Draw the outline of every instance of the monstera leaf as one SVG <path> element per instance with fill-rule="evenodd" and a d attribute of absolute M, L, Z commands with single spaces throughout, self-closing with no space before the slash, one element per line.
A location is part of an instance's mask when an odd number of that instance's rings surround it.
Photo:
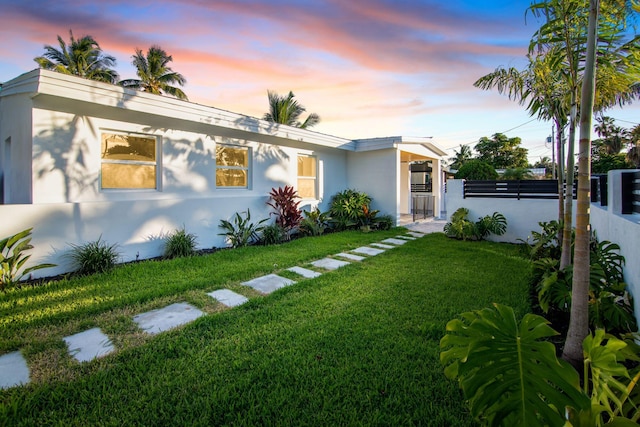
<path fill-rule="evenodd" d="M 493 308 L 464 313 L 461 319 L 454 319 L 447 324 L 447 333 L 441 340 L 441 362 L 446 366 L 445 373 L 450 379 L 457 379 L 470 405 L 473 416 L 486 425 L 525 426 L 564 425 L 565 420 L 565 408 L 573 408 L 578 411 L 590 408 L 589 398 L 580 390 L 578 374 L 571 366 L 556 357 L 554 345 L 544 339 L 557 334 L 543 317 L 527 313 L 519 325 L 511 308 L 496 304 Z"/>

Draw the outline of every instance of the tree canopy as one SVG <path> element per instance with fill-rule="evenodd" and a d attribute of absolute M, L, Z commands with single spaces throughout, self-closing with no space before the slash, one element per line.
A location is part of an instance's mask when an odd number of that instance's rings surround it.
<path fill-rule="evenodd" d="M 140 49 L 136 49 L 136 53 L 132 57 L 132 64 L 136 69 L 136 73 L 140 79 L 129 79 L 121 81 L 120 84 L 124 87 L 134 88 L 155 94 L 166 94 L 180 99 L 187 100 L 186 94 L 179 88 L 175 86 L 176 84 L 182 86 L 186 83 L 186 79 L 180 74 L 172 70 L 167 64 L 173 60 L 172 56 L 167 54 L 168 53 L 159 46 L 155 45 L 150 47 L 145 55 Z"/>
<path fill-rule="evenodd" d="M 477 158 L 489 164 L 497 169 L 503 169 L 526 168 L 528 164 L 527 156 L 529 151 L 526 148 L 520 147 L 521 139 L 518 137 L 509 138 L 502 133 L 495 133 L 492 138 L 484 137 L 480 138 L 479 143 L 474 147 L 478 154 Z"/>
<path fill-rule="evenodd" d="M 283 124 L 301 128 L 309 128 L 316 125 L 320 122 L 320 118 L 317 114 L 312 113 L 302 122 L 299 121 L 300 117 L 307 109 L 294 99 L 295 96 L 291 90 L 286 96 L 281 96 L 272 91 L 268 91 L 269 111 L 263 117 L 263 119 L 273 123 Z"/>
<path fill-rule="evenodd" d="M 68 45 L 58 34 L 59 49 L 49 45 L 45 45 L 45 53 L 41 56 L 34 58 L 34 61 L 38 64 L 40 68 L 51 70 L 65 74 L 74 75 L 88 79 L 110 83 L 115 83 L 118 79 L 118 74 L 113 68 L 116 63 L 115 57 L 104 53 L 96 40 L 91 35 L 86 35 L 78 39 L 74 37 L 72 31 L 69 30 L 70 42 Z"/>

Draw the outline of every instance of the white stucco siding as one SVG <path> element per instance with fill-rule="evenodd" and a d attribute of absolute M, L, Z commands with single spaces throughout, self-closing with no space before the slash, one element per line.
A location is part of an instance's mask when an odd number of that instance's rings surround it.
<path fill-rule="evenodd" d="M 399 186 L 400 174 L 398 169 L 400 165 L 400 152 L 395 149 L 385 149 L 381 150 L 349 153 L 348 157 L 347 172 L 349 188 L 364 192 L 372 197 L 372 208 L 380 210 L 381 215 L 389 214 L 396 216 L 400 209 L 400 201 Z"/>
<path fill-rule="evenodd" d="M 32 120 L 31 111 L 31 100 L 26 94 L 2 96 L 0 108 L 0 168 L 3 179 L 2 198 L 0 202 L 9 203 L 31 203 L 32 199 L 31 185 L 32 181 L 31 176 L 32 165 L 31 160 L 31 124 Z"/>

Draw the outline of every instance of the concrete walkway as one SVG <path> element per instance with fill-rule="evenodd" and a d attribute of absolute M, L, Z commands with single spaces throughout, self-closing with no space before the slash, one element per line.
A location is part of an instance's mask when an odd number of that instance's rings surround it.
<path fill-rule="evenodd" d="M 433 232 L 442 232 L 446 220 L 427 220 L 406 225 L 410 231 L 405 234 L 360 247 L 311 262 L 312 269 L 296 266 L 286 270 L 298 275 L 303 279 L 312 279 L 325 273 L 348 265 L 352 262 L 360 262 Z M 200 310 L 186 303 L 175 303 L 165 307 L 139 314 L 133 317 L 133 321 L 138 324 L 139 328 L 149 334 L 156 334 L 179 327 L 206 314 Z M 63 338 L 68 350 L 68 354 L 80 363 L 89 361 L 109 354 L 115 350 L 110 338 L 97 327 Z M 0 390 L 29 383 L 29 370 L 27 362 L 19 350 L 0 356 Z M 242 283 L 242 285 L 250 287 L 264 294 L 268 294 L 284 287 L 294 285 L 296 281 L 273 274 L 269 274 Z M 235 307 L 247 302 L 249 298 L 228 289 L 219 289 L 207 294 L 227 307 Z"/>

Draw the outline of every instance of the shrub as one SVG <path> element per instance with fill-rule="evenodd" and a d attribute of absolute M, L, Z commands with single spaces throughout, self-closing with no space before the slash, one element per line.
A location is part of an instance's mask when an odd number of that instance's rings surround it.
<path fill-rule="evenodd" d="M 634 315 L 632 298 L 626 288 L 622 268 L 625 261 L 623 256 L 618 253 L 619 245 L 607 241 L 599 242 L 594 237 L 590 246 L 590 280 L 589 303 L 589 323 L 592 328 L 604 328 L 613 333 L 637 332 L 637 323 Z M 556 312 L 569 314 L 571 305 L 571 291 L 573 271 L 572 265 L 563 270 L 559 269 L 559 257 L 557 258 L 542 258 L 534 261 L 533 279 L 538 296 L 538 304 L 545 313 Z"/>
<path fill-rule="evenodd" d="M 388 230 L 392 228 L 394 226 L 395 222 L 394 217 L 388 214 L 377 218 L 377 228 L 381 230 Z"/>
<path fill-rule="evenodd" d="M 499 176 L 494 167 L 488 163 L 477 159 L 466 161 L 459 169 L 455 176 L 456 179 L 479 180 L 495 180 Z"/>
<path fill-rule="evenodd" d="M 478 219 L 475 223 L 468 219 L 469 210 L 465 208 L 459 208 L 451 217 L 451 221 L 445 224 L 444 231 L 447 236 L 463 240 L 481 240 L 490 234 L 502 235 L 506 232 L 507 224 L 506 218 L 502 214 L 495 212 L 490 216 L 488 215 Z"/>
<path fill-rule="evenodd" d="M 279 224 L 275 223 L 270 225 L 265 226 L 262 230 L 262 235 L 261 242 L 265 245 L 270 245 L 279 244 L 287 240 L 287 233 Z"/>
<path fill-rule="evenodd" d="M 219 235 L 225 236 L 233 248 L 241 247 L 249 245 L 259 240 L 259 235 L 258 233 L 264 229 L 263 223 L 269 219 L 263 219 L 255 224 L 251 222 L 250 210 L 247 208 L 246 215 L 244 218 L 239 213 L 235 213 L 233 217 L 233 222 L 221 219 L 219 227 L 226 231 L 223 233 L 219 233 Z"/>
<path fill-rule="evenodd" d="M 109 245 L 105 241 L 101 241 L 101 235 L 96 241 L 90 242 L 80 245 L 70 244 L 71 248 L 69 255 L 72 261 L 74 271 L 81 275 L 88 275 L 96 273 L 102 273 L 110 270 L 115 266 L 120 255 L 116 244 Z"/>
<path fill-rule="evenodd" d="M 637 403 L 637 392 L 633 390 L 640 376 L 637 363 L 630 372 L 622 362 L 629 360 L 638 361 L 638 346 L 631 340 L 624 341 L 605 334 L 600 328 L 584 339 L 584 387 L 580 386 L 580 375 L 570 364 L 557 358 L 555 346 L 547 340 L 557 334 L 543 317 L 528 313 L 518 324 L 512 308 L 495 304 L 494 307 L 462 314 L 460 319 L 451 320 L 446 327 L 446 334 L 441 340 L 440 360 L 445 366 L 445 373 L 448 378 L 457 379 L 471 408 L 472 415 L 484 425 L 559 425 L 636 425 L 640 416 Z"/>
<path fill-rule="evenodd" d="M 55 264 L 49 264 L 45 263 L 30 267 L 20 271 L 31 256 L 24 253 L 34 247 L 30 244 L 32 227 L 0 241 L 0 290 L 5 291 L 7 287 L 13 286 L 19 282 L 24 276 L 32 271 L 55 266 Z"/>
<path fill-rule="evenodd" d="M 185 257 L 194 255 L 196 251 L 197 237 L 193 234 L 187 233 L 184 227 L 182 229 L 178 229 L 166 236 L 163 257 L 168 259 L 180 257 Z"/>
<path fill-rule="evenodd" d="M 352 189 L 348 189 L 334 195 L 331 200 L 329 211 L 331 218 L 331 223 L 336 229 L 341 230 L 352 228 L 362 223 L 365 206 L 368 212 L 371 201 L 371 197 L 364 193 Z"/>
<path fill-rule="evenodd" d="M 273 188 L 269 194 L 270 200 L 267 204 L 276 210 L 272 214 L 276 214 L 276 224 L 280 226 L 285 232 L 285 237 L 288 238 L 291 231 L 297 228 L 303 218 L 299 206 L 300 202 L 297 193 L 292 186 L 286 186 L 283 188 L 281 187 L 277 189 Z"/>
<path fill-rule="evenodd" d="M 309 211 L 304 211 L 304 216 L 299 226 L 300 231 L 305 235 L 316 236 L 322 235 L 328 227 L 331 219 L 328 212 L 322 212 L 316 207 Z"/>
<path fill-rule="evenodd" d="M 534 175 L 528 168 L 524 168 L 520 167 L 521 168 L 506 169 L 500 178 L 503 180 L 529 180 L 534 179 Z"/>

